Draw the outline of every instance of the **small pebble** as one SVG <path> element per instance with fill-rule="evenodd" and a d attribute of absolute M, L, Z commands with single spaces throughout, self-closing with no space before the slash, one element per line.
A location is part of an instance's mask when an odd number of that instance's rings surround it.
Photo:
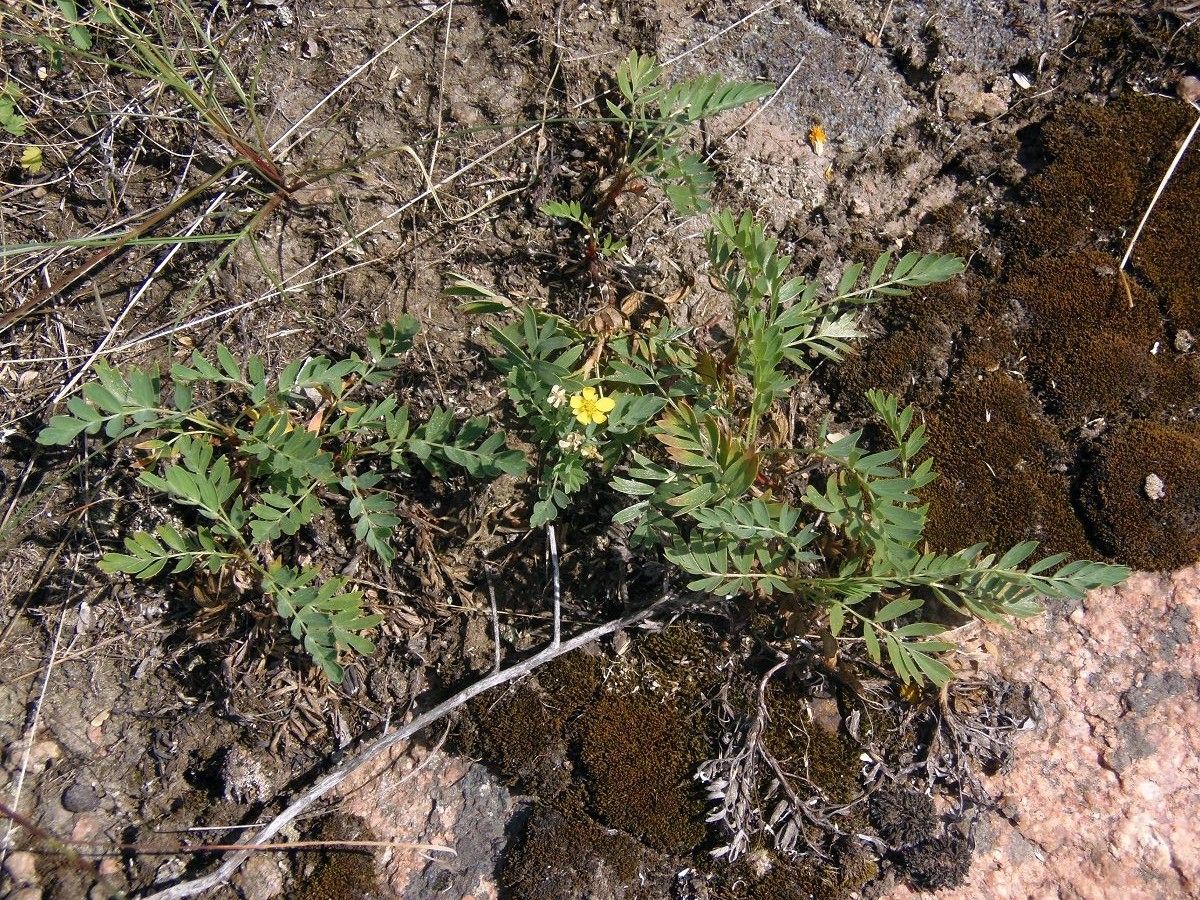
<path fill-rule="evenodd" d="M 83 813 L 92 811 L 98 808 L 100 804 L 100 797 L 97 791 L 91 786 L 84 783 L 76 782 L 67 787 L 62 794 L 61 801 L 63 808 L 70 812 L 77 813 Z"/>
<path fill-rule="evenodd" d="M 1195 346 L 1195 340 L 1189 331 L 1181 329 L 1176 332 L 1174 339 L 1174 347 L 1179 352 L 1189 352 Z"/>
<path fill-rule="evenodd" d="M 1177 91 L 1178 95 L 1183 101 L 1194 105 L 1200 102 L 1200 78 L 1189 75 L 1181 78 L 1177 84 Z"/>
<path fill-rule="evenodd" d="M 111 878 L 121 875 L 123 871 L 122 863 L 119 859 L 108 857 L 101 860 L 98 864 L 97 869 L 100 875 L 107 878 Z"/>
<path fill-rule="evenodd" d="M 38 883 L 38 875 L 36 869 L 36 858 L 33 853 L 25 851 L 15 851 L 9 854 L 4 864 L 4 870 L 16 885 L 32 885 Z"/>
<path fill-rule="evenodd" d="M 1166 495 L 1166 491 L 1164 481 L 1156 474 L 1152 473 L 1146 476 L 1144 487 L 1145 494 L 1151 501 L 1161 501 Z"/>

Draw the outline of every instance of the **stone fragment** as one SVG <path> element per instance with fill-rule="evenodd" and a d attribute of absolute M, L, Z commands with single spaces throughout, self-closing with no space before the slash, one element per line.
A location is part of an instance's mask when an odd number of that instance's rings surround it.
<path fill-rule="evenodd" d="M 992 795 L 1006 797 L 1004 817 L 994 816 L 980 838 L 973 865 L 964 885 L 937 896 L 939 900 L 1030 897 L 1115 898 L 1138 900 L 1195 897 L 1200 876 L 1200 750 L 1200 634 L 1200 565 L 1171 574 L 1136 573 L 1120 588 L 1094 591 L 1081 604 L 1089 614 L 1077 620 L 1052 612 L 991 635 L 1001 650 L 996 658 L 1001 677 L 1036 686 L 1035 697 L 1042 711 L 1039 724 L 1019 739 L 1011 767 L 985 780 Z M 916 894 L 905 886 L 888 895 L 889 900 L 913 900 Z"/>
<path fill-rule="evenodd" d="M 271 900 L 284 894 L 284 877 L 279 864 L 279 857 L 273 854 L 254 854 L 244 865 L 233 881 L 243 900 Z"/>
<path fill-rule="evenodd" d="M 1158 501 L 1163 499 L 1166 495 L 1165 485 L 1161 477 L 1153 473 L 1149 473 L 1146 477 L 1144 485 L 1144 490 L 1148 498 L 1153 501 Z"/>
<path fill-rule="evenodd" d="M 66 788 L 62 794 L 61 801 L 63 808 L 72 813 L 81 813 L 90 812 L 98 808 L 100 804 L 100 795 L 93 786 L 81 782 L 75 782 Z"/>
<path fill-rule="evenodd" d="M 36 868 L 36 855 L 27 851 L 15 851 L 9 854 L 4 864 L 4 870 L 17 886 L 34 885 L 38 883 L 38 874 Z"/>

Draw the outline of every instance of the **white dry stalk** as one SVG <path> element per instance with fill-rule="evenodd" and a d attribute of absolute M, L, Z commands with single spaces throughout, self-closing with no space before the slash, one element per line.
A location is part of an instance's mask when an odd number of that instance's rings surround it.
<path fill-rule="evenodd" d="M 29 763 L 40 720 L 40 716 L 56 662 L 67 613 L 67 606 L 63 607 L 53 639 L 38 698 L 34 706 L 26 739 L 26 745 L 13 789 L 11 805 L 13 810 L 19 812 L 21 800 Z M 18 826 L 15 820 L 10 819 L 3 840 L 0 844 L 0 866 L 2 866 L 11 848 L 14 832 Z M 73 592 L 78 562 L 76 558 L 68 591 L 68 595 Z"/>
<path fill-rule="evenodd" d="M 1173 159 L 1162 179 L 1145 212 L 1121 261 L 1118 271 L 1123 271 L 1132 255 L 1135 246 L 1154 208 L 1200 127 L 1200 118 L 1197 118 Z M 1193 102 L 1189 104 L 1200 113 L 1200 103 Z"/>
<path fill-rule="evenodd" d="M 552 647 L 557 647 L 561 641 L 561 591 L 559 558 L 555 525 L 547 525 L 547 531 L 549 546 L 549 552 L 552 571 L 553 606 Z"/>
<path fill-rule="evenodd" d="M 328 92 L 269 146 L 269 151 L 283 160 L 304 137 L 298 137 L 292 143 L 286 144 L 306 121 L 398 44 L 422 25 L 434 18 L 443 10 L 451 8 L 453 0 L 448 0 L 399 34 L 351 72 Z M 49 405 L 61 402 L 87 374 L 97 359 L 102 355 L 127 315 L 133 310 L 160 274 L 184 245 L 182 241 L 171 247 L 126 305 L 116 321 L 76 373 L 68 380 L 51 401 Z M 221 206 L 234 190 L 249 176 L 243 171 L 236 174 L 229 183 L 182 233 L 182 237 L 190 237 Z M 109 353 L 119 352 L 120 348 Z"/>

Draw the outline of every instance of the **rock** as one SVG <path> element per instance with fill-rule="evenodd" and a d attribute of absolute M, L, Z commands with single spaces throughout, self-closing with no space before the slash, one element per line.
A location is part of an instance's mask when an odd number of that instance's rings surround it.
<path fill-rule="evenodd" d="M 1195 340 L 1192 334 L 1186 329 L 1181 329 L 1176 332 L 1174 339 L 1174 348 L 1179 352 L 1185 353 L 1191 351 L 1195 344 Z"/>
<path fill-rule="evenodd" d="M 1193 105 L 1200 103 L 1200 78 L 1190 75 L 1180 78 L 1177 84 L 1177 94 L 1183 101 Z"/>
<path fill-rule="evenodd" d="M 1053 613 L 1017 623 L 1011 631 L 993 631 L 1000 676 L 1015 682 L 1033 684 L 1042 715 L 1038 727 L 1020 737 L 1010 769 L 984 780 L 992 795 L 1006 797 L 1004 817 L 992 816 L 986 841 L 981 838 L 972 868 L 963 886 L 938 895 L 938 900 L 1029 897 L 1112 898 L 1131 900 L 1196 897 L 1200 867 L 1200 733 L 1200 565 L 1172 574 L 1136 573 L 1121 587 L 1092 592 L 1083 602 L 1088 614 L 1077 622 Z M 901 887 L 888 896 L 893 900 L 913 900 L 914 891 Z M 941 872 L 931 871 L 927 883 L 936 883 Z"/>
<path fill-rule="evenodd" d="M 225 799 L 237 803 L 263 802 L 273 797 L 273 780 L 264 761 L 237 743 L 227 749 L 222 768 Z"/>
<path fill-rule="evenodd" d="M 42 890 L 32 887 L 27 887 L 15 891 L 8 895 L 7 900 L 42 900 Z"/>
<path fill-rule="evenodd" d="M 814 721 L 824 728 L 832 732 L 837 732 L 842 725 L 842 717 L 836 700 L 832 698 L 815 698 L 810 701 L 810 706 Z"/>
<path fill-rule="evenodd" d="M 343 812 L 360 818 L 378 839 L 422 842 L 454 848 L 456 855 L 437 853 L 423 860 L 410 852 L 399 851 L 380 863 L 380 882 L 387 885 L 388 896 L 437 897 L 472 897 L 476 900 L 495 900 L 500 893 L 496 878 L 507 841 L 506 831 L 517 811 L 517 802 L 505 787 L 482 765 L 418 748 L 398 747 L 351 775 L 339 789 Z"/>
<path fill-rule="evenodd" d="M 99 861 L 97 866 L 97 870 L 102 877 L 111 879 L 120 876 L 123 872 L 123 866 L 119 859 L 111 857 L 107 857 Z"/>
<path fill-rule="evenodd" d="M 1144 490 L 1147 497 L 1153 501 L 1161 501 L 1166 495 L 1166 491 L 1164 482 L 1157 474 L 1151 473 L 1146 476 L 1144 486 Z"/>
<path fill-rule="evenodd" d="M 56 761 L 62 757 L 62 749 L 53 741 L 48 739 L 35 742 L 29 750 L 27 766 L 26 770 L 27 774 L 36 774 L 51 766 Z M 13 771 L 19 770 L 25 757 L 25 746 L 24 740 L 12 743 L 7 756 L 7 767 Z"/>
<path fill-rule="evenodd" d="M 85 783 L 75 782 L 66 788 L 62 794 L 61 801 L 63 808 L 70 812 L 77 813 L 91 812 L 99 807 L 101 798 L 95 788 Z"/>
<path fill-rule="evenodd" d="M 271 900 L 284 894 L 284 876 L 280 866 L 279 857 L 274 854 L 261 853 L 252 855 L 233 880 L 234 884 L 243 900 Z"/>
<path fill-rule="evenodd" d="M 1006 112 L 1009 104 L 1006 96 L 998 90 L 984 90 L 976 78 L 968 74 L 959 73 L 944 77 L 939 84 L 940 92 L 947 102 L 947 117 L 953 121 L 963 122 L 994 119 Z"/>
<path fill-rule="evenodd" d="M 4 870 L 17 886 L 35 885 L 39 882 L 38 875 L 36 868 L 36 856 L 32 853 L 25 851 L 15 851 L 9 854 L 4 864 Z"/>
<path fill-rule="evenodd" d="M 102 823 L 98 817 L 87 814 L 81 814 L 74 822 L 71 832 L 71 841 L 78 843 L 87 843 L 96 840 L 102 832 Z"/>

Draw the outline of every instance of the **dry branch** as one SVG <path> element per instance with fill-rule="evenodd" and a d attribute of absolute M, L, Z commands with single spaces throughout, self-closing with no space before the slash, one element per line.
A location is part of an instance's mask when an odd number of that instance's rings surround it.
<path fill-rule="evenodd" d="M 407 725 L 375 740 L 321 778 L 250 839 L 235 845 L 242 847 L 210 874 L 178 884 L 147 896 L 144 900 L 177 900 L 194 896 L 223 884 L 251 854 L 256 848 L 266 844 L 287 825 L 351 774 L 395 745 L 412 737 L 485 691 L 508 683 L 524 676 L 556 658 L 593 642 L 604 636 L 642 620 L 667 606 L 671 599 L 669 595 L 642 609 L 588 630 L 565 641 L 551 644 L 533 656 L 481 679 L 419 716 Z"/>

